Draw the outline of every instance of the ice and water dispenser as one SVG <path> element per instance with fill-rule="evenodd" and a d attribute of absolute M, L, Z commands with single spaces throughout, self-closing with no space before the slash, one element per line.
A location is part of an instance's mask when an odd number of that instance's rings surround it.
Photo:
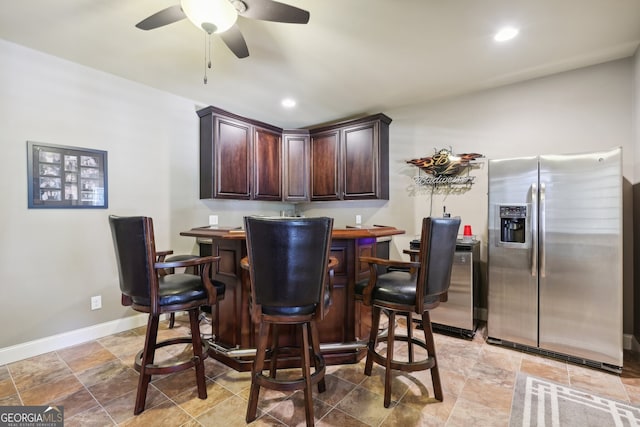
<path fill-rule="evenodd" d="M 527 205 L 499 205 L 499 219 L 500 243 L 525 244 L 526 240 L 527 216 Z"/>

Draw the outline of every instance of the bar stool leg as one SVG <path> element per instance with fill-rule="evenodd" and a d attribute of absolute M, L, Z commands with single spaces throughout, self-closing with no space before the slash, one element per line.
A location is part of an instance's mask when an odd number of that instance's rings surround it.
<path fill-rule="evenodd" d="M 277 365 L 278 352 L 279 330 L 279 325 L 274 323 L 271 328 L 272 338 L 272 342 L 270 350 L 271 350 L 270 355 L 271 359 L 270 360 L 270 370 L 269 377 L 276 379 Z"/>
<path fill-rule="evenodd" d="M 317 373 L 320 369 L 325 369 L 325 366 L 322 354 L 321 353 L 319 343 L 319 335 L 316 323 L 313 319 L 309 324 L 311 331 L 311 343 L 313 352 L 314 360 L 314 365 Z M 326 391 L 326 384 L 324 374 L 321 379 L 318 383 L 318 390 L 320 394 Z"/>
<path fill-rule="evenodd" d="M 366 361 L 364 375 L 370 376 L 371 374 L 374 360 L 373 355 L 377 342 L 378 332 L 380 320 L 381 311 L 380 307 L 374 305 L 372 308 L 372 321 Z"/>
<path fill-rule="evenodd" d="M 413 342 L 413 327 L 412 314 L 413 313 L 409 312 L 406 317 L 407 317 L 407 331 L 408 353 L 408 360 L 410 364 L 414 361 Z"/>
<path fill-rule="evenodd" d="M 148 320 L 148 324 L 147 328 L 139 375 L 139 381 L 137 391 L 136 401 L 134 411 L 134 415 L 138 415 L 144 410 L 148 386 L 151 379 L 151 375 L 147 373 L 146 366 L 153 364 L 155 353 L 159 320 L 159 316 L 155 316 L 150 314 Z"/>
<path fill-rule="evenodd" d="M 269 324 L 263 321 L 261 321 L 260 325 L 256 357 L 252 374 L 250 393 L 246 416 L 246 422 L 249 423 L 256 419 L 258 402 L 260 387 L 257 378 L 264 368 L 265 355 L 268 341 Z"/>
<path fill-rule="evenodd" d="M 198 397 L 201 399 L 207 399 L 207 393 L 204 368 L 204 361 L 202 353 L 202 344 L 199 326 L 199 309 L 193 309 L 188 312 L 189 314 L 191 331 L 193 352 L 197 362 L 195 366 L 196 380 L 198 392 Z"/>
<path fill-rule="evenodd" d="M 387 408 L 389 407 L 391 398 L 392 367 L 392 363 L 394 355 L 394 347 L 395 325 L 395 311 L 391 310 L 388 310 L 389 324 L 389 329 L 387 339 L 387 354 L 385 366 L 385 382 L 384 403 L 384 407 Z"/>
<path fill-rule="evenodd" d="M 314 426 L 314 421 L 313 403 L 312 394 L 312 386 L 310 374 L 310 349 L 309 342 L 308 323 L 304 323 L 299 325 L 302 337 L 301 360 L 302 374 L 305 382 L 304 387 L 305 411 L 307 426 Z"/>
<path fill-rule="evenodd" d="M 443 401 L 443 396 L 438 364 L 437 360 L 434 340 L 429 312 L 425 310 L 422 315 L 423 328 L 425 336 L 425 341 L 427 348 L 428 356 L 434 359 L 434 366 L 430 369 L 434 391 L 435 398 L 439 401 Z"/>

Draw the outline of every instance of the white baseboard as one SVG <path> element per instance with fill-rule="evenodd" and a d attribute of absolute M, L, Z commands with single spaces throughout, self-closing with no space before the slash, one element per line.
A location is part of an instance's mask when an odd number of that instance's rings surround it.
<path fill-rule="evenodd" d="M 142 326 L 147 324 L 148 314 L 138 314 L 135 315 L 87 327 L 27 342 L 0 349 L 0 366 L 24 359 L 96 339 Z"/>
<path fill-rule="evenodd" d="M 631 350 L 635 352 L 640 352 L 640 344 L 633 334 L 623 334 L 623 348 L 626 350 Z"/>

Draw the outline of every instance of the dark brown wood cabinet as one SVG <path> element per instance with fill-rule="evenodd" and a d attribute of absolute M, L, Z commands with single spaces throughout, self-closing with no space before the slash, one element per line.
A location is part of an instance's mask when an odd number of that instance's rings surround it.
<path fill-rule="evenodd" d="M 344 200 L 363 199 L 389 199 L 388 178 L 388 171 L 389 167 L 388 158 L 388 125 L 381 117 L 377 117 L 373 120 L 348 127 L 342 130 L 342 155 L 343 196 Z"/>
<path fill-rule="evenodd" d="M 317 128 L 311 131 L 311 201 L 332 200 L 389 199 L 388 177 L 389 159 L 389 125 L 392 120 L 383 113 L 358 119 L 334 124 L 327 127 Z"/>
<path fill-rule="evenodd" d="M 340 200 L 341 196 L 341 179 L 340 175 L 341 169 L 339 166 L 340 160 L 340 131 L 335 129 L 325 131 L 311 133 L 311 166 L 310 170 L 311 192 L 311 201 L 334 200 Z"/>
<path fill-rule="evenodd" d="M 197 112 L 200 118 L 200 199 L 214 198 L 227 199 L 282 200 L 282 129 L 263 123 L 244 118 L 214 107 L 208 107 Z"/>
<path fill-rule="evenodd" d="M 309 192 L 309 132 L 306 130 L 285 130 L 283 136 L 283 201 L 292 202 L 310 201 Z"/>
<path fill-rule="evenodd" d="M 201 142 L 200 163 L 200 198 L 223 198 L 250 199 L 251 159 L 251 126 L 243 121 L 222 115 L 209 113 L 201 116 L 200 125 Z M 224 168 L 225 164 L 233 164 L 232 168 Z"/>
<path fill-rule="evenodd" d="M 253 173 L 253 184 L 252 199 L 257 200 L 271 200 L 278 201 L 282 200 L 282 137 L 280 132 L 275 131 L 259 127 L 254 127 L 253 142 L 254 150 Z"/>
<path fill-rule="evenodd" d="M 392 120 L 383 113 L 315 128 L 285 131 L 275 126 L 245 118 L 211 106 L 198 111 L 200 119 L 200 199 L 219 198 L 283 201 L 292 202 L 342 200 L 389 199 L 389 125 Z"/>

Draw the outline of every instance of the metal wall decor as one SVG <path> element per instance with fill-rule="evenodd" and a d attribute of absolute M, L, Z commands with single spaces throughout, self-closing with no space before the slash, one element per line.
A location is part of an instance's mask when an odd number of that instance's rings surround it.
<path fill-rule="evenodd" d="M 108 208 L 107 173 L 107 151 L 57 145 L 53 145 L 27 141 L 28 177 L 28 208 Z"/>
<path fill-rule="evenodd" d="M 473 184 L 475 177 L 469 175 L 470 169 L 474 168 L 474 160 L 484 157 L 482 154 L 474 153 L 468 153 L 453 155 L 451 149 L 440 149 L 435 151 L 435 154 L 431 156 L 409 160 L 406 162 L 417 167 L 428 175 L 418 175 L 413 178 L 416 185 L 434 187 L 448 186 L 449 187 L 456 186 L 469 187 Z"/>

